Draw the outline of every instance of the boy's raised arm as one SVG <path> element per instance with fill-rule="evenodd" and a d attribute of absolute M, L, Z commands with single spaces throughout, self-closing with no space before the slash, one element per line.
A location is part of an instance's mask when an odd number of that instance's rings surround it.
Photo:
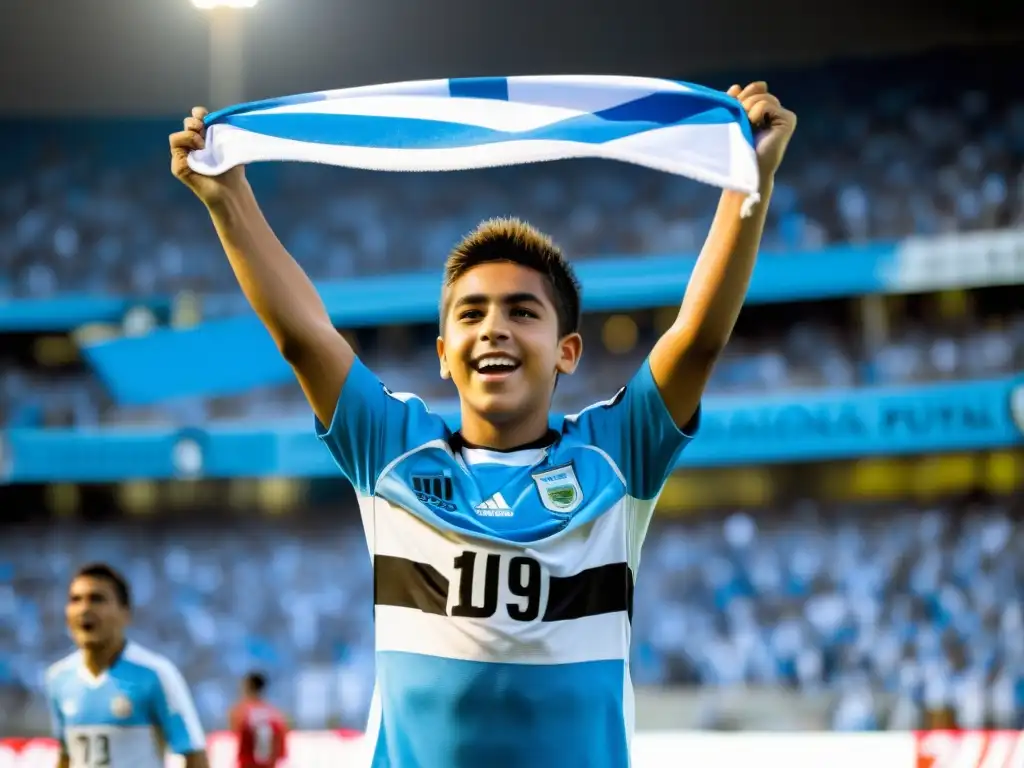
<path fill-rule="evenodd" d="M 240 166 L 217 177 L 204 176 L 191 170 L 187 163 L 188 152 L 205 146 L 205 109 L 195 108 L 184 122 L 183 130 L 170 136 L 172 173 L 196 194 L 207 207 L 230 264 L 247 299 L 273 338 L 279 350 L 292 367 L 315 414 L 324 425 L 330 425 L 344 384 L 355 359 L 353 349 L 336 330 L 313 284 L 300 266 L 284 247 L 266 220 Z"/>

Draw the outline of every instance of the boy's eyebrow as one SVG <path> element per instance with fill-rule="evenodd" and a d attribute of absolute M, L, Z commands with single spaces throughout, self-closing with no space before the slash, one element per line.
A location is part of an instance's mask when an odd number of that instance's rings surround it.
<path fill-rule="evenodd" d="M 515 304 L 530 303 L 543 304 L 542 300 L 535 294 L 528 292 L 519 292 L 517 293 L 507 294 L 500 297 L 501 302 L 505 304 Z M 455 303 L 454 307 L 459 307 L 469 305 L 477 305 L 487 303 L 491 298 L 485 294 L 470 294 L 459 298 Z"/>

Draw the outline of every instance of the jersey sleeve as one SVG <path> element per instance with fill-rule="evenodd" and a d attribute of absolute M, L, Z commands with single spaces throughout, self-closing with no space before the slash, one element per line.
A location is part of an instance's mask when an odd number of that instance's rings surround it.
<path fill-rule="evenodd" d="M 649 362 L 645 360 L 633 379 L 610 400 L 593 405 L 574 416 L 567 416 L 568 428 L 577 430 L 581 439 L 606 454 L 622 473 L 627 493 L 634 498 L 645 501 L 653 499 L 659 495 L 683 450 L 699 430 L 700 408 L 683 430 L 673 420 L 655 383 Z"/>
<path fill-rule="evenodd" d="M 183 677 L 176 667 L 168 662 L 156 670 L 158 678 L 153 705 L 156 723 L 169 750 L 174 754 L 185 755 L 206 750 L 206 739 L 191 694 Z"/>
<path fill-rule="evenodd" d="M 423 401 L 413 396 L 393 394 L 357 357 L 349 372 L 329 427 L 325 427 L 319 420 L 315 421 L 316 434 L 327 447 L 341 470 L 359 492 L 366 495 L 372 494 L 378 479 L 388 465 L 407 452 L 434 439 L 443 438 L 447 430 L 442 419 L 429 411 Z"/>
<path fill-rule="evenodd" d="M 51 727 L 51 733 L 53 737 L 58 743 L 62 754 L 67 754 L 66 734 L 64 717 L 62 712 L 54 678 L 49 676 L 46 682 L 46 697 Z"/>

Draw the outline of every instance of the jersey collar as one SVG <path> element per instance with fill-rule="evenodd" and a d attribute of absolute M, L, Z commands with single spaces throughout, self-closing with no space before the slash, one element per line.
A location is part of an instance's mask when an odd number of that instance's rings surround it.
<path fill-rule="evenodd" d="M 559 433 L 549 429 L 545 435 L 529 443 L 503 450 L 481 447 L 466 441 L 460 432 L 453 433 L 449 439 L 449 445 L 453 453 L 461 456 L 467 465 L 486 464 L 499 464 L 507 466 L 532 466 L 546 457 L 548 449 L 559 439 Z"/>
<path fill-rule="evenodd" d="M 95 687 L 102 685 L 108 678 L 110 671 L 116 667 L 125 655 L 131 643 L 126 640 L 118 654 L 113 657 L 109 666 L 97 675 L 93 675 L 91 671 L 84 665 L 84 654 L 79 651 L 79 663 L 78 672 L 81 679 L 89 685 Z"/>

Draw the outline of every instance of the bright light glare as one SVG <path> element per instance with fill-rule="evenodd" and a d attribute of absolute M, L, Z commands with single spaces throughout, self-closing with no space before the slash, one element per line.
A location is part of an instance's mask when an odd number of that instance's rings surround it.
<path fill-rule="evenodd" d="M 197 8 L 204 10 L 209 10 L 221 8 L 244 9 L 251 8 L 257 5 L 258 0 L 191 0 L 192 4 Z"/>

